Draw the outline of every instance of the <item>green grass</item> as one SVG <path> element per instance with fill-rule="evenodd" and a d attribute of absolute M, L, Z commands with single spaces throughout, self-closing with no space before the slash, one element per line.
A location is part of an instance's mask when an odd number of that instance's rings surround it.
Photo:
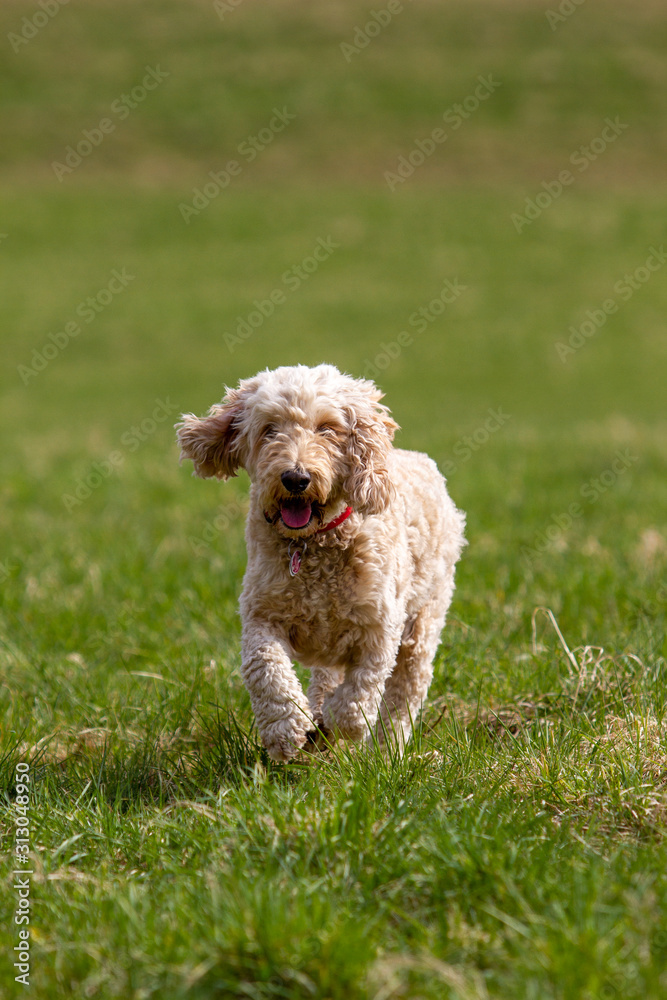
<path fill-rule="evenodd" d="M 661 269 L 625 300 L 613 287 L 665 240 L 664 20 L 655 5 L 582 7 L 553 33 L 541 8 L 528 4 L 411 5 L 348 66 L 338 48 L 369 15 L 364 4 L 242 4 L 221 22 L 208 3 L 67 5 L 26 47 L 3 60 L 1 181 L 0 494 L 0 769 L 5 891 L 0 895 L 0 995 L 20 995 L 13 978 L 14 764 L 31 761 L 31 995 L 114 998 L 292 998 L 506 1000 L 659 1000 L 667 990 L 666 792 L 667 424 L 664 411 L 666 293 Z M 238 598 L 245 562 L 243 526 L 249 481 L 201 482 L 179 465 L 172 426 L 181 411 L 204 412 L 227 385 L 266 366 L 326 361 L 357 375 L 374 371 L 400 426 L 399 445 L 428 451 L 447 473 L 451 494 L 468 516 L 468 539 L 425 717 L 404 759 L 386 759 L 371 747 L 285 765 L 271 764 L 258 741 L 240 674 Z M 479 74 L 495 73 L 504 85 L 406 184 L 391 194 L 382 176 L 464 98 Z M 156 63 L 173 73 L 73 174 L 58 183 L 49 165 Z M 295 121 L 187 226 L 178 207 L 284 104 L 299 111 Z M 510 219 L 616 114 L 631 128 L 520 235 Z M 277 287 L 287 298 L 252 336 L 230 351 L 225 336 Z M 610 297 L 620 308 L 564 362 L 555 347 Z M 296 290 L 281 277 L 308 256 L 320 237 L 339 246 Z M 76 309 L 107 286 L 114 268 L 134 277 L 88 324 Z M 408 318 L 436 298 L 448 279 L 466 289 L 422 330 Z M 82 329 L 35 375 L 25 370 L 77 318 Z M 20 26 L 26 6 L 8 2 L 0 13 L 0 38 Z M 485 430 L 490 409 L 506 415 L 498 431 Z M 396 350 L 405 329 L 414 342 Z"/>

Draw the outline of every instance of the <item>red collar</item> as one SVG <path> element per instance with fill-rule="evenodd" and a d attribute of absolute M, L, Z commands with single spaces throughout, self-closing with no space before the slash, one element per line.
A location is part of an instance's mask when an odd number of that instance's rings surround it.
<path fill-rule="evenodd" d="M 352 506 L 347 506 L 343 512 L 323 527 L 319 529 L 316 533 L 324 533 L 337 527 L 347 519 L 353 512 Z"/>

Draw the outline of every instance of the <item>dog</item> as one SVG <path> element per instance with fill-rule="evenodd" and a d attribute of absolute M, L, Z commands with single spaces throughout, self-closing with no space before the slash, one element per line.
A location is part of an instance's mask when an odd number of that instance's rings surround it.
<path fill-rule="evenodd" d="M 375 738 L 384 747 L 391 741 L 403 752 L 425 699 L 432 678 L 434 658 L 454 589 L 455 567 L 463 547 L 465 518 L 449 497 L 444 479 L 434 462 L 424 454 L 394 448 L 391 441 L 398 428 L 373 381 L 354 378 L 325 363 L 312 368 L 301 365 L 266 370 L 239 383 L 203 419 L 186 413 L 177 427 L 182 459 L 192 459 L 195 475 L 226 480 L 244 467 L 251 481 L 246 537 L 248 560 L 240 603 L 242 622 L 242 678 L 249 693 L 260 736 L 271 759 L 287 762 L 302 748 L 318 748 L 339 737 L 352 742 Z M 293 659 L 311 670 L 307 699 L 293 668 Z"/>

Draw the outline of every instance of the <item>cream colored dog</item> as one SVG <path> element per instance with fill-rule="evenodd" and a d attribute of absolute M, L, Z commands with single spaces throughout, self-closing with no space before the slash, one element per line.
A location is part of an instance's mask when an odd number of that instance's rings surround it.
<path fill-rule="evenodd" d="M 361 740 L 374 728 L 378 741 L 394 738 L 402 749 L 409 738 L 432 678 L 434 656 L 453 592 L 455 566 L 464 543 L 464 515 L 455 508 L 435 463 L 423 454 L 393 448 L 391 442 L 397 427 L 373 382 L 351 378 L 330 365 L 298 366 L 263 372 L 242 382 L 203 418 L 185 414 L 177 429 L 183 457 L 192 459 L 197 476 L 227 479 L 243 466 L 251 478 L 250 509 L 246 530 L 248 561 L 240 604 L 242 619 L 242 677 L 250 695 L 260 735 L 272 759 L 287 760 L 307 743 L 317 743 L 321 735 Z M 312 671 L 307 700 L 291 663 L 295 659 Z"/>

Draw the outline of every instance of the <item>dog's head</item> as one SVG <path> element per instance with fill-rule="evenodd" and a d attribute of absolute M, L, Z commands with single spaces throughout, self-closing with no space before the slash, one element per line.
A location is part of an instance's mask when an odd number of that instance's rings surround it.
<path fill-rule="evenodd" d="M 388 452 L 397 426 L 380 400 L 383 395 L 372 382 L 343 375 L 334 366 L 323 365 L 313 368 L 302 366 L 277 368 L 240 382 L 237 389 L 228 389 L 222 403 L 214 406 L 204 419 L 187 414 L 177 426 L 182 458 L 192 459 L 196 475 L 226 479 L 235 475 L 239 466 L 247 469 L 266 520 L 284 537 L 306 537 L 316 532 L 349 505 L 360 514 L 380 513 L 390 501 L 392 488 L 387 469 Z"/>

